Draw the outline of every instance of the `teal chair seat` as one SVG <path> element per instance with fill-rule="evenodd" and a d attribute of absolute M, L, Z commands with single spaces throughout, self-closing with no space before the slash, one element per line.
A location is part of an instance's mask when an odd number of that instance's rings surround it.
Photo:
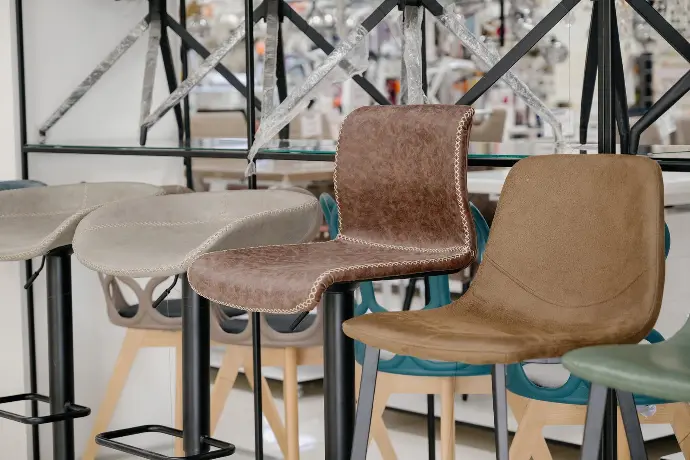
<path fill-rule="evenodd" d="M 433 377 L 460 377 L 486 375 L 491 374 L 491 366 L 482 366 L 457 363 L 425 360 L 401 355 L 395 355 L 389 359 L 380 359 L 378 371 L 394 374 Z M 429 303 L 422 308 L 426 309 L 437 308 L 451 303 L 448 275 L 429 277 Z M 368 312 L 383 312 L 387 310 L 377 302 L 372 281 L 360 283 L 361 302 L 355 306 L 355 316 L 362 315 Z M 471 210 L 477 236 L 477 262 L 481 261 L 489 234 L 488 224 L 476 207 L 470 203 Z M 336 202 L 329 194 L 322 194 L 320 198 L 321 206 L 327 221 L 330 237 L 335 238 L 338 233 L 338 211 Z M 365 345 L 360 342 L 355 342 L 355 357 L 358 363 L 363 364 Z"/>
<path fill-rule="evenodd" d="M 0 181 L 0 191 L 19 189 L 26 188 L 44 186 L 46 185 L 42 182 L 30 180 L 9 180 L 7 181 Z"/>
<path fill-rule="evenodd" d="M 587 405 L 591 386 L 590 382 L 571 374 L 567 381 L 561 386 L 550 388 L 540 386 L 529 379 L 524 369 L 525 363 L 507 366 L 507 389 L 513 393 L 531 399 L 564 404 Z M 668 403 L 671 401 L 640 395 L 634 395 L 635 403 L 639 405 L 651 405 Z M 658 331 L 652 330 L 645 340 L 652 344 L 663 342 L 664 338 Z M 670 233 L 667 225 L 665 225 L 665 253 L 667 257 L 670 250 Z M 556 364 L 537 364 L 541 366 L 556 366 Z"/>

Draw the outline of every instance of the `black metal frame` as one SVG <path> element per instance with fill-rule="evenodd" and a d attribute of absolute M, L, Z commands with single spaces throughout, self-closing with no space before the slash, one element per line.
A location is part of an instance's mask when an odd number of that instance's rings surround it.
<path fill-rule="evenodd" d="M 342 332 L 342 323 L 354 316 L 354 291 L 357 285 L 352 282 L 332 285 L 323 296 L 324 329 L 324 398 L 325 430 L 325 458 L 332 460 L 350 460 L 355 428 L 355 360 L 354 341 Z M 363 375 L 367 372 L 363 368 Z"/>
<path fill-rule="evenodd" d="M 183 304 L 182 311 L 182 356 L 183 378 L 182 385 L 183 431 L 159 425 L 145 425 L 102 433 L 96 436 L 96 443 L 133 456 L 150 460 L 169 460 L 177 458 L 187 460 L 208 460 L 230 456 L 236 450 L 232 444 L 212 438 L 210 426 L 210 301 L 194 292 L 191 288 L 185 275 L 181 275 Z M 183 439 L 185 457 L 172 457 L 124 443 L 117 439 L 150 432 L 160 433 Z"/>
<path fill-rule="evenodd" d="M 153 150 L 143 148 L 123 149 L 115 151 L 106 148 L 88 147 L 67 150 L 58 146 L 27 146 L 26 119 L 26 105 L 22 1 L 15 0 L 16 8 L 19 88 L 18 92 L 22 157 L 22 178 L 28 178 L 28 152 L 55 153 L 79 153 L 124 155 L 173 156 L 184 157 L 187 170 L 187 182 L 191 185 L 191 157 L 244 157 L 247 152 L 223 151 L 211 154 L 205 149 L 194 149 L 189 146 L 189 107 L 186 99 L 183 110 L 185 149 Z M 579 0 L 564 0 L 510 51 L 458 102 L 464 104 L 471 104 L 484 93 L 523 56 L 532 46 L 555 26 Z M 599 100 L 599 150 L 612 152 L 615 145 L 614 126 L 616 109 L 613 93 L 613 72 L 612 28 L 608 26 L 600 38 L 598 65 L 600 69 Z M 248 135 L 250 146 L 253 139 L 256 108 L 260 107 L 260 102 L 254 97 L 252 32 L 249 26 L 246 41 L 248 72 L 247 86 L 242 85 L 222 64 L 215 69 L 247 98 Z M 690 61 L 690 44 L 644 0 L 627 0 L 630 5 L 652 25 L 681 55 Z M 175 22 L 166 12 L 166 23 L 182 40 L 182 58 L 183 76 L 187 73 L 187 50 L 193 50 L 206 59 L 208 51 L 186 31 L 184 17 L 184 0 L 180 6 L 180 23 Z M 29 368 L 31 393 L 35 393 L 36 385 L 35 331 L 32 292 L 27 293 L 28 306 Z M 286 4 L 282 15 L 288 18 L 322 49 L 328 53 L 334 48 Z M 646 123 L 674 103 L 679 90 L 687 86 L 685 81 L 680 88 L 674 87 L 668 97 L 657 102 L 658 106 L 647 118 L 643 117 L 633 128 L 642 131 Z M 363 26 L 369 31 L 377 24 L 398 4 L 398 0 L 386 0 L 364 21 Z M 292 160 L 333 161 L 333 155 L 261 153 L 257 158 L 266 158 Z M 474 158 L 469 160 L 470 166 L 512 166 L 518 158 Z M 602 26 L 611 25 L 614 8 L 611 0 L 599 0 L 598 8 Z M 663 170 L 690 171 L 690 160 L 676 159 L 658 159 Z M 255 378 L 260 379 L 260 364 L 259 321 L 254 321 L 254 344 Z M 332 331 L 336 338 L 330 349 L 344 349 L 349 358 L 349 344 L 340 330 Z M 349 373 L 340 356 L 339 364 L 326 364 L 330 377 Z M 442 9 L 436 0 L 421 0 L 422 4 L 434 15 L 442 14 Z M 326 439 L 350 434 L 347 420 L 336 419 L 334 424 L 346 430 L 337 436 L 333 433 Z M 34 428 L 33 435 L 34 458 L 38 460 L 38 431 Z M 254 12 L 250 6 L 246 9 L 246 24 L 254 24 Z M 262 392 L 258 391 L 255 409 L 260 414 Z M 256 187 L 255 176 L 249 180 L 250 189 Z M 349 381 L 342 381 L 346 393 L 350 391 Z M 27 262 L 27 273 L 31 273 L 30 262 Z M 333 401 L 327 401 L 327 407 L 333 405 Z M 334 324 L 343 318 L 332 319 Z M 603 93 L 607 87 L 610 93 Z M 330 426 L 327 431 L 334 432 Z M 327 293 L 327 299 L 333 296 Z M 341 441 L 333 445 L 342 445 Z M 252 3 L 246 0 L 245 5 Z"/>
<path fill-rule="evenodd" d="M 34 392 L 0 398 L 0 404 L 21 401 L 32 401 L 32 415 L 26 416 L 0 410 L 0 417 L 28 425 L 37 425 L 49 423 L 53 424 L 53 460 L 75 460 L 73 419 L 87 416 L 92 412 L 89 408 L 75 404 L 72 308 L 71 263 L 72 246 L 66 246 L 50 251 L 46 256 L 47 304 L 49 367 L 49 397 Z M 50 414 L 45 416 L 37 416 L 33 410 L 37 402 L 49 403 L 50 407 Z"/>
<path fill-rule="evenodd" d="M 606 435 L 606 431 L 617 430 L 617 419 L 615 416 L 612 423 L 608 420 L 608 412 L 613 410 L 615 414 L 619 405 L 622 419 L 632 460 L 647 460 L 643 437 L 633 395 L 631 393 L 613 389 L 597 384 L 592 384 L 590 390 L 581 456 L 581 460 L 590 460 L 596 458 L 615 459 L 616 451 L 615 438 L 612 446 Z"/>

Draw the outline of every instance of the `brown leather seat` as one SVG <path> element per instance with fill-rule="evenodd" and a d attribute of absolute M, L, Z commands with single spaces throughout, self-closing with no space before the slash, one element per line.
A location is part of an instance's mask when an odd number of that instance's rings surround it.
<path fill-rule="evenodd" d="M 655 162 L 641 157 L 614 155 L 553 155 L 522 160 L 510 172 L 502 192 L 486 252 L 476 277 L 468 292 L 449 306 L 424 311 L 375 313 L 351 319 L 343 325 L 346 334 L 371 346 L 403 355 L 476 364 L 506 364 L 534 358 L 557 357 L 572 349 L 596 344 L 637 343 L 651 330 L 659 314 L 664 282 L 664 242 L 663 187 L 660 168 Z"/>
<path fill-rule="evenodd" d="M 360 108 L 348 116 L 341 129 L 334 176 L 335 193 L 340 213 L 340 234 L 335 241 L 232 250 L 206 254 L 195 261 L 188 270 L 189 283 L 199 294 L 220 304 L 251 311 L 291 313 L 313 309 L 327 288 L 335 283 L 378 279 L 434 272 L 450 272 L 463 269 L 475 259 L 476 241 L 466 194 L 467 145 L 474 111 L 466 106 L 421 106 Z"/>

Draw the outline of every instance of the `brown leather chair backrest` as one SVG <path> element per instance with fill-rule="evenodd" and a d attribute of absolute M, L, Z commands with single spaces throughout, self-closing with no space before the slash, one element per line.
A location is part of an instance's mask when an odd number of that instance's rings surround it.
<path fill-rule="evenodd" d="M 348 116 L 342 126 L 337 149 L 334 179 L 335 193 L 340 215 L 340 238 L 360 239 L 369 243 L 444 251 L 465 248 L 475 251 L 476 242 L 466 191 L 467 146 L 472 125 L 473 108 L 460 106 L 426 105 L 420 106 L 380 107 L 376 106 L 359 108 Z"/>
<path fill-rule="evenodd" d="M 483 261 L 468 294 L 496 307 L 489 314 L 500 323 L 554 333 L 566 332 L 586 344 L 588 336 L 607 337 L 616 343 L 635 342 L 642 339 L 655 323 L 660 309 L 664 279 L 664 231 L 663 186 L 661 170 L 655 162 L 645 158 L 625 155 L 550 155 L 521 160 L 511 170 L 503 188 Z"/>

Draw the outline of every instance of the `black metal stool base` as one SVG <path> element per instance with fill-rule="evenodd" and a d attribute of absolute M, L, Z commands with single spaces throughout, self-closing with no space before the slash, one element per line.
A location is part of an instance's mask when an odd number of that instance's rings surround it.
<path fill-rule="evenodd" d="M 87 416 L 91 413 L 91 409 L 87 407 L 69 403 L 65 405 L 65 412 L 52 414 L 44 416 L 25 416 L 2 410 L 0 410 L 0 418 L 5 418 L 20 423 L 30 425 L 38 425 L 59 422 L 83 417 Z M 25 401 L 35 401 L 49 404 L 51 402 L 49 397 L 35 393 L 26 393 L 24 394 L 15 395 L 0 398 L 0 405 L 14 402 Z"/>
<path fill-rule="evenodd" d="M 171 457 L 144 449 L 126 444 L 116 440 L 120 438 L 146 433 L 161 433 L 179 438 L 183 438 L 183 431 L 172 428 L 159 425 L 145 425 L 136 427 L 117 430 L 107 432 L 97 435 L 95 439 L 97 444 L 103 446 L 134 456 L 150 460 L 209 460 L 231 456 L 235 451 L 235 445 L 208 437 L 202 437 L 201 441 L 204 445 L 215 448 L 216 450 L 184 457 Z"/>

